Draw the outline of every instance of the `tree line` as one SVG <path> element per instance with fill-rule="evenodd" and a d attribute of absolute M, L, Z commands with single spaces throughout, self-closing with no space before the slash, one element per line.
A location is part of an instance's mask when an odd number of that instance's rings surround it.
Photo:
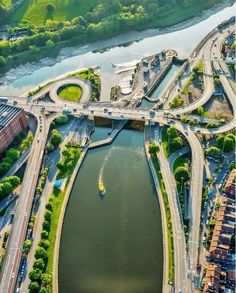
<path fill-rule="evenodd" d="M 106 3 L 102 2 L 96 6 L 89 12 L 85 15 L 76 17 L 70 21 L 57 21 L 47 20 L 45 26 L 36 26 L 30 23 L 21 25 L 15 28 L 9 28 L 10 36 L 18 33 L 24 31 L 24 36 L 13 41 L 9 40 L 4 40 L 0 42 L 0 68 L 5 66 L 7 63 L 14 64 L 14 56 L 18 54 L 26 51 L 33 55 L 38 53 L 42 48 L 52 50 L 58 43 L 72 39 L 76 42 L 93 41 L 103 38 L 113 36 L 131 29 L 142 29 L 148 27 L 160 17 L 162 18 L 175 12 L 176 9 L 189 7 L 195 0 L 172 0 L 168 1 L 158 0 L 160 1 L 152 0 L 113 0 Z M 50 13 L 53 14 L 57 7 L 53 5 L 53 9 L 50 5 Z M 209 0 L 213 4 L 221 0 Z M 49 9 L 48 5 L 44 9 Z M 1 17 L 1 8 L 0 15 Z"/>

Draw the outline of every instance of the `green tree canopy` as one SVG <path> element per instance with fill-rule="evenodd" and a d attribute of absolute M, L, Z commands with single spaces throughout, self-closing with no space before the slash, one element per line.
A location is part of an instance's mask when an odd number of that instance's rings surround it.
<path fill-rule="evenodd" d="M 30 293 L 34 293 L 38 292 L 39 288 L 39 286 L 38 282 L 35 281 L 30 283 L 28 288 Z"/>
<path fill-rule="evenodd" d="M 169 137 L 170 138 L 174 138 L 179 136 L 178 130 L 177 130 L 175 126 L 172 126 L 167 129 L 167 134 Z"/>
<path fill-rule="evenodd" d="M 151 155 L 155 155 L 158 151 L 159 152 L 160 149 L 158 145 L 154 143 L 153 143 L 149 145 L 149 152 Z"/>
<path fill-rule="evenodd" d="M 175 171 L 174 175 L 176 180 L 177 181 L 181 183 L 182 182 L 186 182 L 190 179 L 190 175 L 188 169 L 185 167 L 178 167 Z"/>

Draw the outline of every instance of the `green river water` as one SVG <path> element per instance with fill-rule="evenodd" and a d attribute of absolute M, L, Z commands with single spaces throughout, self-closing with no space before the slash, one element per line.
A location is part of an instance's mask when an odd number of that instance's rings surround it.
<path fill-rule="evenodd" d="M 132 130 L 123 130 L 112 145 L 97 149 L 89 152 L 79 172 L 72 191 L 65 218 L 62 235 L 60 251 L 59 276 L 59 286 L 60 292 L 103 293 L 161 292 L 163 263 L 161 218 L 159 206 L 147 163 L 143 147 L 143 132 Z M 98 186 L 99 176 L 103 179 L 107 192 L 102 200 L 98 193 Z M 100 127 L 99 132 L 101 136 L 109 129 Z"/>

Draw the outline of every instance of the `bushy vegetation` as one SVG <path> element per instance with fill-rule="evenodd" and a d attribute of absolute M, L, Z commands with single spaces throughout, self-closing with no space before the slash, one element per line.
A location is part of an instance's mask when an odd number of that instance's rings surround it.
<path fill-rule="evenodd" d="M 55 123 L 61 125 L 65 124 L 69 121 L 69 117 L 66 115 L 65 115 L 61 114 L 63 115 L 58 115 L 54 120 Z"/>
<path fill-rule="evenodd" d="M 5 152 L 2 159 L 0 161 L 0 177 L 7 173 L 20 156 L 31 144 L 33 140 L 33 137 L 30 133 L 26 138 L 26 134 L 23 130 L 21 133 L 16 136 L 12 144 L 11 145 Z"/>
<path fill-rule="evenodd" d="M 159 153 L 160 148 L 159 145 L 158 145 L 155 143 L 151 143 L 149 146 L 149 152 L 151 155 L 155 155 L 158 151 Z"/>
<path fill-rule="evenodd" d="M 81 149 L 79 144 L 77 143 L 68 142 L 65 148 L 62 152 L 62 156 L 61 160 L 57 163 L 58 170 L 59 170 L 58 174 L 58 178 L 64 178 L 71 175 L 81 153 Z"/>
<path fill-rule="evenodd" d="M 93 68 L 89 68 L 72 74 L 69 74 L 69 76 L 76 76 L 90 81 L 92 85 L 92 94 L 90 100 L 93 101 L 98 101 L 100 96 L 101 82 L 100 77 Z"/>
<path fill-rule="evenodd" d="M 173 126 L 170 127 L 162 131 L 162 137 L 163 147 L 166 157 L 168 157 L 175 151 L 179 149 L 184 146 L 184 142 L 183 139 L 177 129 Z"/>
<path fill-rule="evenodd" d="M 11 193 L 20 183 L 20 178 L 16 176 L 8 176 L 10 177 L 5 177 L 0 184 L 0 200 Z"/>
<path fill-rule="evenodd" d="M 211 7 L 213 4 L 221 2 L 221 0 L 198 1 L 190 0 L 159 1 L 153 0 L 115 0 L 111 1 L 105 0 L 83 0 L 79 1 L 73 0 L 64 1 L 58 0 L 53 0 L 49 2 L 45 0 L 37 1 L 30 0 L 24 1 L 15 12 L 13 6 L 7 7 L 0 4 L 0 22 L 5 23 L 8 19 L 10 23 L 17 23 L 16 27 L 12 26 L 9 30 L 10 36 L 22 36 L 14 41 L 4 41 L 0 43 L 0 66 L 3 67 L 7 62 L 10 66 L 18 59 L 22 59 L 22 54 L 24 51 L 26 59 L 32 59 L 46 51 L 48 53 L 57 51 L 55 49 L 69 40 L 73 43 L 88 41 L 92 41 L 111 36 L 133 29 L 142 29 L 154 26 L 162 27 L 173 24 L 186 19 L 194 15 L 205 8 Z"/>
<path fill-rule="evenodd" d="M 57 148 L 62 141 L 62 136 L 60 132 L 56 129 L 52 129 L 50 136 L 49 141 L 47 144 L 47 149 L 49 152 L 52 151 Z"/>
<path fill-rule="evenodd" d="M 178 108 L 184 105 L 184 101 L 180 96 L 176 96 L 170 104 L 170 108 L 173 109 Z"/>

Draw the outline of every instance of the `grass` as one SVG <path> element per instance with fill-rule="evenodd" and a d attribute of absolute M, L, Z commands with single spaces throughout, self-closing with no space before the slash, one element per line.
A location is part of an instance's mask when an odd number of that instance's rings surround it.
<path fill-rule="evenodd" d="M 62 204 L 63 204 L 64 197 L 67 189 L 67 184 L 62 192 L 61 190 L 54 188 L 54 190 L 52 195 L 50 198 L 50 203 L 52 204 L 53 208 L 52 216 L 51 221 L 51 227 L 48 240 L 50 241 L 50 245 L 47 251 L 48 259 L 48 261 L 46 269 L 46 273 L 52 273 L 54 256 L 54 249 L 58 224 L 58 220 L 60 216 Z"/>
<path fill-rule="evenodd" d="M 156 155 L 154 155 L 153 157 L 152 155 L 152 160 L 160 186 L 163 198 L 165 209 L 166 217 L 168 225 L 167 229 L 168 245 L 168 253 L 169 257 L 168 270 L 168 280 L 170 284 L 170 281 L 173 285 L 174 277 L 174 251 L 173 236 L 172 223 L 168 199 L 160 168 L 160 166 Z"/>
<path fill-rule="evenodd" d="M 188 163 L 189 160 L 187 156 L 185 155 L 183 156 L 181 156 L 176 159 L 173 165 L 173 169 L 174 171 L 179 167 L 183 166 L 187 163 Z"/>
<path fill-rule="evenodd" d="M 167 128 L 166 128 L 162 130 L 162 144 L 165 156 L 168 158 L 170 156 L 170 152 L 168 150 L 168 141 Z"/>
<path fill-rule="evenodd" d="M 17 23 L 27 21 L 37 25 L 43 25 L 47 20 L 51 19 L 56 21 L 67 20 L 71 20 L 76 17 L 80 15 L 84 16 L 85 14 L 98 4 L 99 0 L 85 0 L 81 1 L 69 0 L 36 0 L 38 1 L 32 0 L 25 0 L 22 4 L 16 11 L 10 19 L 10 23 Z M 53 14 L 49 14 L 47 11 L 46 6 L 49 2 L 55 5 L 55 10 Z M 10 2 L 10 0 L 2 0 L 6 2 Z M 108 0 L 103 0 L 103 2 L 106 1 Z"/>
<path fill-rule="evenodd" d="M 68 85 L 64 87 L 63 86 L 60 90 L 59 88 L 58 96 L 62 99 L 67 101 L 78 102 L 80 99 L 82 95 L 82 90 L 80 86 L 76 85 Z"/>

